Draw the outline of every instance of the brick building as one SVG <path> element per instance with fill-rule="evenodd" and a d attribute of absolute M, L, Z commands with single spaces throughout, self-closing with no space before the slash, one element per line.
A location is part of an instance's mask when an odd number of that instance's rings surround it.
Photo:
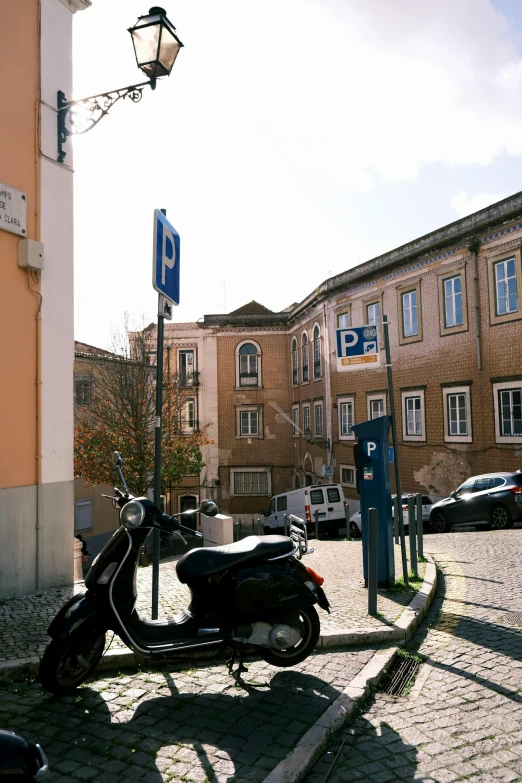
<path fill-rule="evenodd" d="M 336 328 L 383 322 L 383 314 L 388 317 L 403 489 L 444 496 L 469 476 L 483 471 L 522 469 L 522 267 L 522 192 L 325 281 L 301 302 L 275 314 L 255 302 L 226 315 L 207 315 L 202 322 L 190 325 L 195 341 L 206 345 L 211 364 L 198 360 L 203 379 L 198 389 L 199 403 L 217 412 L 211 481 L 207 484 L 223 509 L 233 513 L 258 512 L 267 505 L 270 495 L 321 480 L 343 483 L 346 496 L 356 498 L 352 425 L 390 411 L 383 349 L 380 368 L 338 372 L 335 353 Z M 169 324 L 169 340 L 182 341 L 186 324 Z M 332 479 L 323 479 L 324 465 L 333 467 Z M 300 429 L 296 429 L 273 405 L 278 406 Z"/>

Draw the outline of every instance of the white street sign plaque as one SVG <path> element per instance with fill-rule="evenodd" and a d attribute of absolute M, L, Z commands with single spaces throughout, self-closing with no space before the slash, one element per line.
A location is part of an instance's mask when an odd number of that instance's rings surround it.
<path fill-rule="evenodd" d="M 173 312 L 173 303 L 165 296 L 159 293 L 158 300 L 158 315 L 163 317 L 167 320 L 171 321 Z"/>
<path fill-rule="evenodd" d="M 27 199 L 26 194 L 10 186 L 0 183 L 0 230 L 8 231 L 19 235 L 23 237 L 27 237 Z"/>

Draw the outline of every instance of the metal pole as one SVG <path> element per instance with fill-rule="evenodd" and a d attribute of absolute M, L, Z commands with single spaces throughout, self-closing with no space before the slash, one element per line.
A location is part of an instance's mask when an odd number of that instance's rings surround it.
<path fill-rule="evenodd" d="M 421 493 L 416 493 L 417 522 L 418 553 L 418 558 L 424 558 L 423 547 L 423 510 L 422 497 L 423 497 Z"/>
<path fill-rule="evenodd" d="M 392 434 L 392 440 L 394 452 L 394 464 L 396 485 L 396 489 L 398 500 L 398 518 L 404 582 L 408 586 L 408 569 L 407 564 L 403 514 L 399 459 L 396 428 L 396 419 L 393 386 L 392 370 L 387 316 L 383 314 L 383 326 L 387 374 Z"/>
<path fill-rule="evenodd" d="M 317 508 L 314 512 L 315 524 L 315 536 L 316 540 L 319 540 L 319 531 L 318 524 L 319 512 Z"/>
<path fill-rule="evenodd" d="M 415 503 L 415 498 L 411 495 L 408 499 L 408 511 L 409 531 L 410 559 L 411 569 L 416 577 L 418 576 L 417 553 L 416 547 L 417 541 L 415 512 L 416 514 Z"/>
<path fill-rule="evenodd" d="M 375 508 L 370 508 L 368 514 L 368 567 L 367 571 L 368 575 L 368 614 L 375 616 L 377 613 L 377 582 L 378 560 L 378 510 Z"/>
<path fill-rule="evenodd" d="M 288 536 L 288 515 L 286 514 L 285 513 L 283 517 L 284 527 L 284 535 L 287 536 Z"/>
<path fill-rule="evenodd" d="M 348 541 L 351 541 L 350 520 L 349 519 L 350 513 L 349 504 L 346 504 L 345 510 L 346 528 L 346 537 Z"/>
<path fill-rule="evenodd" d="M 398 498 L 396 495 L 393 500 L 394 510 L 394 528 L 395 544 L 399 544 L 399 527 L 398 518 L 399 514 L 398 509 Z"/>
<path fill-rule="evenodd" d="M 255 534 L 255 521 L 253 517 L 252 518 L 252 533 Z"/>

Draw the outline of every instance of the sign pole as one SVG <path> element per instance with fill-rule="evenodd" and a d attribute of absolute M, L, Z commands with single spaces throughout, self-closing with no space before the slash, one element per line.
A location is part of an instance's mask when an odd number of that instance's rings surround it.
<path fill-rule="evenodd" d="M 158 314 L 157 335 L 156 380 L 156 410 L 155 433 L 155 457 L 154 480 L 154 502 L 159 510 L 161 501 L 161 455 L 162 421 L 163 361 L 164 329 L 164 317 Z M 158 619 L 159 585 L 160 535 L 159 530 L 155 528 L 153 532 L 152 592 L 152 601 L 151 616 L 153 620 Z M 166 209 L 160 210 L 166 217 Z"/>
<path fill-rule="evenodd" d="M 394 451 L 394 465 L 398 506 L 398 527 L 400 539 L 404 582 L 408 586 L 408 569 L 407 565 L 402 502 L 399 457 L 396 428 L 396 419 L 393 388 L 392 370 L 388 328 L 388 320 L 386 315 L 383 315 L 383 326 L 389 398 L 392 434 L 392 439 Z"/>

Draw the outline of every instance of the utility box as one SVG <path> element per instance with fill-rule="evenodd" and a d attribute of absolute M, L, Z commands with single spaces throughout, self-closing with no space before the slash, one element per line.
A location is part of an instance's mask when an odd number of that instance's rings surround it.
<path fill-rule="evenodd" d="M 44 244 L 33 240 L 24 238 L 18 241 L 18 266 L 23 269 L 42 271 L 44 264 Z"/>
<path fill-rule="evenodd" d="M 233 518 L 220 514 L 210 517 L 200 513 L 200 529 L 204 537 L 204 546 L 208 547 L 225 545 L 233 543 Z"/>

